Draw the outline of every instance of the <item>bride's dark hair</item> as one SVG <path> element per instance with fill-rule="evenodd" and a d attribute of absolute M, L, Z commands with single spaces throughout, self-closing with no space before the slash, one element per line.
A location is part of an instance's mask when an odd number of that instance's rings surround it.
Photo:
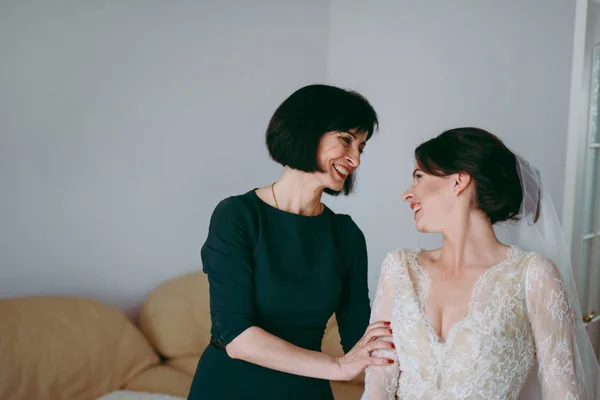
<path fill-rule="evenodd" d="M 523 198 L 521 182 L 517 169 L 517 162 L 515 154 L 495 135 L 482 129 L 471 127 L 463 127 L 445 131 L 438 136 L 423 143 L 415 149 L 415 158 L 420 169 L 429 174 L 437 176 L 446 176 L 461 172 L 468 173 L 475 183 L 477 207 L 483 211 L 490 219 L 492 224 L 505 221 L 517 219 Z"/>

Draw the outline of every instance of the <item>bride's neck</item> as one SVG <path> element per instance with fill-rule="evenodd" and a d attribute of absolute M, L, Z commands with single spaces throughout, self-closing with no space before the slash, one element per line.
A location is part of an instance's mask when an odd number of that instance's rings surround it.
<path fill-rule="evenodd" d="M 442 233 L 443 237 L 443 244 L 439 257 L 439 261 L 447 268 L 451 268 L 459 271 L 469 266 L 484 265 L 493 263 L 504 256 L 506 247 L 497 238 L 489 219 L 484 213 L 478 210 L 474 210 L 456 221 L 452 224 L 452 228 Z"/>

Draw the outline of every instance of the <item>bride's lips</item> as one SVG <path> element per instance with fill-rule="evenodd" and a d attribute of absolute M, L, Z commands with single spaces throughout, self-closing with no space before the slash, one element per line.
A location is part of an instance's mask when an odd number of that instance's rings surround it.
<path fill-rule="evenodd" d="M 410 207 L 413 211 L 414 213 L 414 217 L 421 211 L 422 207 L 421 203 L 417 202 L 411 202 Z"/>

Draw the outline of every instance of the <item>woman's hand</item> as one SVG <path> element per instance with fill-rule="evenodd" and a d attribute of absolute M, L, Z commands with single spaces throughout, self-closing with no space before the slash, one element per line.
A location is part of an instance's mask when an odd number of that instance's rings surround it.
<path fill-rule="evenodd" d="M 387 358 L 382 358 L 370 355 L 375 350 L 390 350 L 395 349 L 393 342 L 384 340 L 377 340 L 383 338 L 389 338 L 393 335 L 390 326 L 390 322 L 384 321 L 378 321 L 368 326 L 363 337 L 357 343 L 348 353 L 343 356 L 337 358 L 339 368 L 340 380 L 349 381 L 365 370 L 366 367 L 373 365 L 384 366 L 392 364 L 394 360 Z"/>

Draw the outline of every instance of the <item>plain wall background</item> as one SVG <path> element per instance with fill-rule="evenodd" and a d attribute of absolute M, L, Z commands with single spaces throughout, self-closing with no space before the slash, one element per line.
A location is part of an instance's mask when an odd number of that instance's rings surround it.
<path fill-rule="evenodd" d="M 402 192 L 410 185 L 414 159 L 413 152 L 417 145 L 447 129 L 462 126 L 478 126 L 498 135 L 512 148 L 539 168 L 560 216 L 562 208 L 569 106 L 575 3 L 558 0 L 499 1 L 487 0 L 437 1 L 333 0 L 330 17 L 330 36 L 328 58 L 328 78 L 333 84 L 348 85 L 359 89 L 372 101 L 381 117 L 381 132 L 367 146 L 359 174 L 360 194 L 343 206 L 363 228 L 368 241 L 371 289 L 373 293 L 385 253 L 400 247 L 421 247 L 438 244 L 438 237 L 420 237 L 414 228 L 411 209 L 401 201 Z"/>
<path fill-rule="evenodd" d="M 321 1 L 286 2 L 263 0 L 257 2 L 187 1 L 166 2 L 153 0 L 82 2 L 62 0 L 51 2 L 21 0 L 0 2 L 0 195 L 0 296 L 65 293 L 91 296 L 129 310 L 138 307 L 149 290 L 170 277 L 201 268 L 200 248 L 206 234 L 210 213 L 221 198 L 270 183 L 278 177 L 280 168 L 267 157 L 263 133 L 276 106 L 294 90 L 306 84 L 325 81 L 329 3 Z"/>
<path fill-rule="evenodd" d="M 402 191 L 410 184 L 414 146 L 447 128 L 472 124 L 491 130 L 540 168 L 560 213 L 562 201 L 575 4 L 561 0 L 448 1 L 278 1 L 240 2 L 145 1 L 84 3 L 63 0 L 52 3 L 13 0 L 0 3 L 0 266 L 0 297 L 35 294 L 76 294 L 90 296 L 134 312 L 151 289 L 170 277 L 201 268 L 199 252 L 213 208 L 221 198 L 273 182 L 281 169 L 269 159 L 264 144 L 264 130 L 275 107 L 294 90 L 308 83 L 327 82 L 360 91 L 370 100 L 380 115 L 381 129 L 368 145 L 358 175 L 358 192 L 349 198 L 324 199 L 336 211 L 350 213 L 368 238 L 371 295 L 386 251 L 423 244 L 414 229 L 411 212 L 401 200 Z"/>

